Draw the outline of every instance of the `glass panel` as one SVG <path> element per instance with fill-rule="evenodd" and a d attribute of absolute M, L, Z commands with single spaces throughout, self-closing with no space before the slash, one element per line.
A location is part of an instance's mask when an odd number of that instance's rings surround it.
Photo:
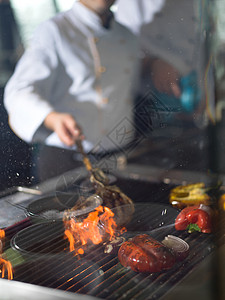
<path fill-rule="evenodd" d="M 6 107 L 3 100 L 7 85 L 21 56 L 29 49 L 32 35 L 39 24 L 59 12 L 66 11 L 72 7 L 74 0 L 0 0 L 0 204 L 0 223 L 2 228 L 13 225 L 17 220 L 22 222 L 6 230 L 8 240 L 3 246 L 3 231 L 0 231 L 0 258 L 4 247 L 14 263 L 14 256 L 9 241 L 14 236 L 15 248 L 19 249 L 18 242 L 27 247 L 15 258 L 15 280 L 41 284 L 59 289 L 64 288 L 74 292 L 80 292 L 112 299 L 132 298 L 173 299 L 183 298 L 196 291 L 207 300 L 216 299 L 223 286 L 219 281 L 224 275 L 220 255 L 212 268 L 211 255 L 217 246 L 224 245 L 224 200 L 225 142 L 224 138 L 225 48 L 225 0 L 118 0 L 112 8 L 116 20 L 128 28 L 113 27 L 113 35 L 110 30 L 109 14 L 100 14 L 105 27 L 93 34 L 90 26 L 93 15 L 83 20 L 83 26 L 76 26 L 78 38 L 72 39 L 74 32 L 66 22 L 65 31 L 70 38 L 71 48 L 67 40 L 59 45 L 54 39 L 54 45 L 58 46 L 56 56 L 49 55 L 48 49 L 38 53 L 38 65 L 32 58 L 20 72 L 17 82 L 7 92 L 16 91 L 11 98 L 16 105 Z M 79 215 L 91 207 L 93 193 L 98 193 L 99 203 L 114 207 L 134 200 L 134 215 L 127 215 L 122 209 L 119 216 L 125 223 L 131 218 L 125 237 L 130 238 L 134 232 L 147 232 L 162 241 L 166 234 L 178 235 L 190 244 L 189 259 L 175 264 L 173 269 L 154 274 L 138 274 L 120 264 L 117 256 L 104 256 L 104 250 L 101 244 L 87 255 L 82 264 L 71 254 L 64 260 L 61 252 L 68 254 L 69 247 L 64 235 L 62 216 L 66 209 L 68 218 L 78 217 L 78 224 L 82 223 Z M 84 148 L 53 143 L 59 140 L 41 119 L 29 142 L 25 133 L 38 113 L 38 109 L 42 103 L 49 104 L 58 112 L 71 114 L 86 131 L 94 130 L 89 139 L 84 141 Z M 216 240 L 214 234 L 200 233 L 190 234 L 186 231 L 175 230 L 174 221 L 183 205 L 190 205 L 190 197 L 195 204 L 203 194 L 206 204 L 215 211 Z M 194 183 L 206 184 L 204 188 L 198 188 L 179 194 L 179 208 L 171 200 L 171 190 L 175 187 Z M 55 262 L 51 257 L 59 240 L 59 258 L 63 267 L 54 274 Z M 41 250 L 40 260 L 33 261 L 22 256 L 37 247 Z M 46 243 L 45 248 L 33 233 L 33 227 Z M 32 116 L 28 108 L 34 95 L 35 110 Z M 85 1 L 91 5 L 109 2 L 97 0 Z M 46 230 L 43 221 L 55 220 L 52 225 Z M 16 133 L 19 126 L 23 126 L 21 130 L 24 140 Z M 101 137 L 94 139 L 95 133 L 101 131 Z M 93 24 L 94 28 L 99 25 L 94 17 Z M 40 274 L 40 262 L 45 271 Z M 125 90 L 132 88 L 129 97 Z M 18 126 L 10 124 L 16 119 Z M 28 233 L 20 230 L 28 227 Z M 75 268 L 79 272 L 72 277 Z M 151 2 L 151 11 L 146 9 Z M 108 126 L 115 116 L 116 121 Z M 49 240 L 52 231 L 53 243 Z M 25 117 L 18 117 L 22 111 Z M 131 144 L 125 141 L 131 137 Z M 128 77 L 134 72 L 134 78 Z M 63 106 L 64 98 L 67 106 Z"/>

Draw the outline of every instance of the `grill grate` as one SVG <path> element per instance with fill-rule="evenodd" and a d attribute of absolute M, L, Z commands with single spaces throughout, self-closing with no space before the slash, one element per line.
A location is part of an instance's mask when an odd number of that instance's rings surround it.
<path fill-rule="evenodd" d="M 175 235 L 187 241 L 190 246 L 190 253 L 187 259 L 182 262 L 176 263 L 172 269 L 158 273 L 146 274 L 136 273 L 123 267 L 120 263 L 116 255 L 104 254 L 104 250 L 102 246 L 92 246 L 84 256 L 79 260 L 69 253 L 67 242 L 63 238 L 63 227 L 61 222 L 49 223 L 42 223 L 31 226 L 15 235 L 12 240 L 15 249 L 19 250 L 27 260 L 24 264 L 16 267 L 14 271 L 15 273 L 14 280 L 30 283 L 56 289 L 64 290 L 76 293 L 86 294 L 100 298 L 113 300 L 132 299 L 144 300 L 149 299 L 158 299 L 168 291 L 190 272 L 213 250 L 214 244 L 211 235 L 207 234 L 179 232 L 175 231 L 173 224 L 178 211 L 168 205 L 168 196 L 171 186 L 164 184 L 136 182 L 133 185 L 124 181 L 117 184 L 126 194 L 134 199 L 136 206 L 135 214 L 131 222 L 127 227 L 126 237 L 132 236 L 141 233 L 148 233 L 155 238 L 160 241 L 168 234 Z M 165 206 L 159 203 L 166 203 L 168 211 L 165 211 Z M 152 203 L 142 203 L 148 201 Z"/>
<path fill-rule="evenodd" d="M 70 254 L 60 255 L 54 255 L 50 258 L 39 258 L 19 267 L 15 272 L 15 280 L 26 282 L 43 286 L 65 290 L 73 292 L 95 296 L 104 299 L 158 299 L 168 291 L 172 286 L 178 282 L 212 251 L 213 246 L 208 235 L 192 234 L 192 237 L 179 234 L 179 236 L 183 238 L 189 243 L 191 251 L 188 258 L 184 262 L 178 263 L 170 270 L 163 272 L 148 275 L 142 274 L 138 274 L 121 266 L 118 260 L 117 256 L 107 255 L 102 254 L 102 247 L 96 247 L 82 259 L 77 261 Z M 170 230 L 169 234 L 178 234 Z"/>

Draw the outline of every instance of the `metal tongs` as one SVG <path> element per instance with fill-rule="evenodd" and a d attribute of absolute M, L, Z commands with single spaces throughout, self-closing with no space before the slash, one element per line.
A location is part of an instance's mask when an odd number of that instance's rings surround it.
<path fill-rule="evenodd" d="M 93 167 L 86 152 L 85 153 L 83 146 L 81 138 L 76 140 L 76 145 L 79 152 L 82 154 L 83 158 L 83 162 L 88 172 L 90 173 L 91 177 L 91 181 L 95 182 L 99 182 L 104 185 L 108 185 L 109 183 L 109 179 L 101 169 L 97 168 L 93 168 Z"/>

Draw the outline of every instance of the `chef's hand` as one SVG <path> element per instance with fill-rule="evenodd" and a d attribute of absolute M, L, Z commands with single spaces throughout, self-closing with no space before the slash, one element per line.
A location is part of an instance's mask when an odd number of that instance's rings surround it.
<path fill-rule="evenodd" d="M 70 146 L 74 145 L 75 141 L 79 138 L 83 139 L 84 137 L 82 133 L 81 129 L 74 119 L 70 114 L 66 113 L 61 113 L 53 111 L 54 112 L 49 113 L 45 119 L 44 121 L 44 125 L 49 129 L 53 131 L 57 134 L 59 138 L 65 145 Z"/>
<path fill-rule="evenodd" d="M 172 66 L 168 63 L 160 59 L 154 59 L 152 63 L 151 64 L 151 70 L 150 70 L 153 83 L 156 89 L 160 92 L 175 96 L 178 99 L 181 95 L 181 90 L 179 85 L 180 75 L 178 71 Z"/>

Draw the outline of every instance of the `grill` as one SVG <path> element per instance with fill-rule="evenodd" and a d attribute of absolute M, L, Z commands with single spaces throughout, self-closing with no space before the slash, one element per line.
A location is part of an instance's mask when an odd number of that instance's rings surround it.
<path fill-rule="evenodd" d="M 127 227 L 127 231 L 124 235 L 127 237 L 133 236 L 139 233 L 148 233 L 161 242 L 165 236 L 169 234 L 175 235 L 185 240 L 190 246 L 190 253 L 187 259 L 178 263 L 170 270 L 149 274 L 136 273 L 123 267 L 119 262 L 117 255 L 105 254 L 103 245 L 97 246 L 91 246 L 86 253 L 79 259 L 70 253 L 69 254 L 67 241 L 63 237 L 64 228 L 63 223 L 59 221 L 34 224 L 16 233 L 11 240 L 11 246 L 21 254 L 24 258 L 24 262 L 14 268 L 14 280 L 66 291 L 93 296 L 102 299 L 158 299 L 163 296 L 173 287 L 181 281 L 188 274 L 207 256 L 213 251 L 214 245 L 212 235 L 208 234 L 195 233 L 189 234 L 185 232 L 177 232 L 173 226 L 175 218 L 178 212 L 168 204 L 168 197 L 170 190 L 173 186 L 162 183 L 155 182 L 148 182 L 129 179 L 119 179 L 116 183 L 124 192 L 134 200 L 136 208 L 135 213 L 132 220 Z"/>
<path fill-rule="evenodd" d="M 90 295 L 105 299 L 157 299 L 164 294 L 175 284 L 181 279 L 198 263 L 207 255 L 209 244 L 204 238 L 196 238 L 193 240 L 187 239 L 190 243 L 191 248 L 198 246 L 195 250 L 190 252 L 189 259 L 182 263 L 178 264 L 170 271 L 147 275 L 137 274 L 131 271 L 124 269 L 119 263 L 117 257 L 107 256 L 103 256 L 99 248 L 94 250 L 83 259 L 76 261 L 70 255 L 60 256 L 53 256 L 52 258 L 40 259 L 31 262 L 15 270 L 15 279 L 21 281 L 48 287 L 66 290 L 72 292 Z"/>

